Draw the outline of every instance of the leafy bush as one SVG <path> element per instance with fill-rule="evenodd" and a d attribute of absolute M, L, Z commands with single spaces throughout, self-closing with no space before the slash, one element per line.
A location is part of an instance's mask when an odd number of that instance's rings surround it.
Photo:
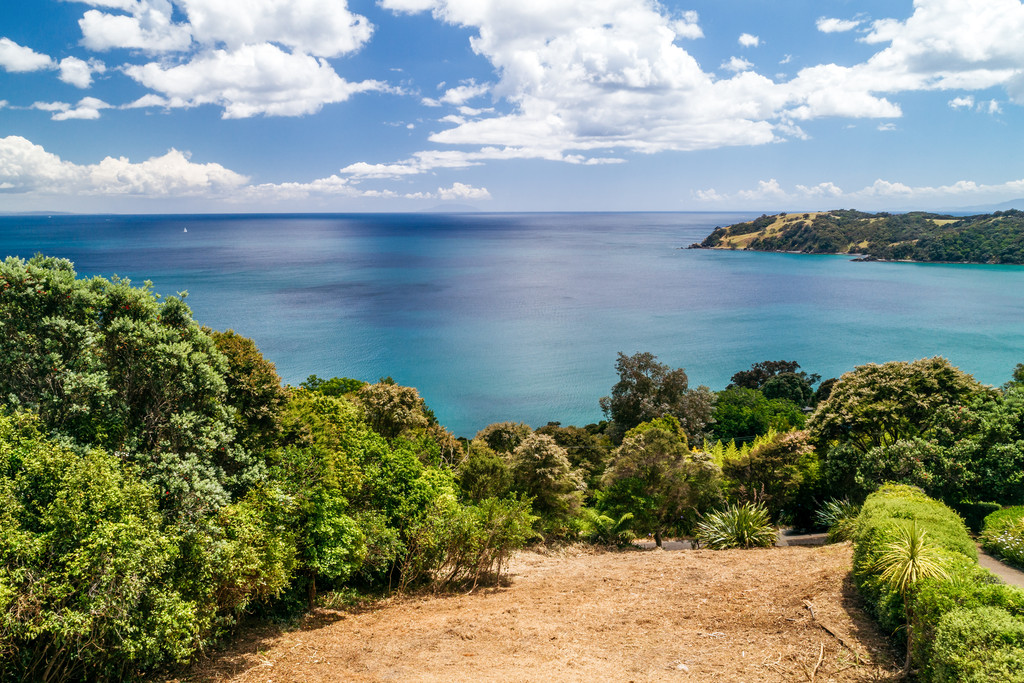
<path fill-rule="evenodd" d="M 402 564 L 401 584 L 404 589 L 424 580 L 432 590 L 441 590 L 457 584 L 470 584 L 474 587 L 482 581 L 495 581 L 500 579 L 510 552 L 523 546 L 533 535 L 532 527 L 535 517 L 530 514 L 530 501 L 511 498 L 500 500 L 492 498 L 473 506 L 460 506 L 452 495 L 436 497 L 427 513 L 409 532 L 408 552 Z"/>
<path fill-rule="evenodd" d="M 985 550 L 1009 562 L 1019 566 L 1024 566 L 1024 507 L 1018 506 L 990 514 L 985 520 L 983 530 L 979 538 L 982 545 Z"/>
<path fill-rule="evenodd" d="M 932 680 L 954 683 L 1024 682 L 1024 620 L 1013 617 L 1004 610 L 992 607 L 978 607 L 971 609 L 955 609 L 943 616 L 936 630 L 933 650 L 936 661 Z"/>
<path fill-rule="evenodd" d="M 1018 665 L 1022 655 L 1016 634 L 1024 631 L 1024 591 L 997 583 L 997 579 L 977 565 L 976 549 L 969 537 L 962 521 L 953 510 L 910 486 L 886 485 L 868 497 L 857 520 L 854 555 L 854 579 L 871 612 L 875 615 L 883 629 L 894 632 L 908 620 L 913 637 L 908 660 L 918 667 L 920 679 L 925 681 L 994 680 L 1021 680 Z M 924 529 L 946 576 L 915 581 L 902 594 L 894 583 L 883 578 L 879 560 L 899 535 L 914 527 Z"/>
<path fill-rule="evenodd" d="M 957 503 L 950 503 L 950 506 L 963 517 L 966 524 L 972 533 L 976 534 L 981 532 L 984 526 L 984 522 L 987 517 L 994 512 L 998 511 L 1002 508 L 998 503 L 990 502 L 981 502 L 961 501 Z"/>
<path fill-rule="evenodd" d="M 0 417 L 0 680 L 122 679 L 166 661 L 184 661 L 210 631 L 212 611 L 185 598 L 173 582 L 178 540 L 173 529 L 164 528 L 152 490 L 121 467 L 119 459 L 98 449 L 75 452 L 40 436 L 34 417 Z"/>
<path fill-rule="evenodd" d="M 626 512 L 617 518 L 606 515 L 594 508 L 584 508 L 580 510 L 579 523 L 579 535 L 584 541 L 601 545 L 615 545 L 622 546 L 627 545 L 636 537 L 631 527 L 634 514 Z"/>
<path fill-rule="evenodd" d="M 806 430 L 780 434 L 770 441 L 755 447 L 745 455 L 723 463 L 723 472 L 732 498 L 741 502 L 762 503 L 772 519 L 778 521 L 782 514 L 791 510 L 797 500 L 797 495 L 805 481 L 817 477 L 818 463 Z"/>
<path fill-rule="evenodd" d="M 835 543 L 852 539 L 856 526 L 856 520 L 860 511 L 860 506 L 852 503 L 847 499 L 830 499 L 815 513 L 815 520 L 818 525 L 828 530 L 828 543 Z"/>
<path fill-rule="evenodd" d="M 777 539 L 776 530 L 771 524 L 767 510 L 760 504 L 746 503 L 742 505 L 733 505 L 724 510 L 708 515 L 704 521 L 698 524 L 696 538 L 700 544 L 714 550 L 737 548 L 773 547 Z"/>

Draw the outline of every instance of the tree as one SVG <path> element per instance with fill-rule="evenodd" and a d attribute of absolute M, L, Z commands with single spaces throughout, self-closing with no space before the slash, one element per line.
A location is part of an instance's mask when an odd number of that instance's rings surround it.
<path fill-rule="evenodd" d="M 335 377 L 325 380 L 314 374 L 309 376 L 306 380 L 300 383 L 300 387 L 311 391 L 315 391 L 329 396 L 340 397 L 357 391 L 367 383 L 360 380 L 344 377 Z"/>
<path fill-rule="evenodd" d="M 604 435 L 593 434 L 585 429 L 573 426 L 566 427 L 550 424 L 537 429 L 537 433 L 551 436 L 557 444 L 566 450 L 571 466 L 583 475 L 589 493 L 598 488 L 607 463 L 611 448 L 610 440 Z"/>
<path fill-rule="evenodd" d="M 400 386 L 388 377 L 375 384 L 368 384 L 358 389 L 357 396 L 360 404 L 363 408 L 368 422 L 372 428 L 387 439 L 392 440 L 408 429 L 428 426 L 425 403 L 415 388 Z"/>
<path fill-rule="evenodd" d="M 633 529 L 640 533 L 652 533 L 659 548 L 665 534 L 689 531 L 699 514 L 711 509 L 721 501 L 721 471 L 705 453 L 689 453 L 683 435 L 663 424 L 646 423 L 627 433 L 621 445 L 614 451 L 603 481 L 606 488 L 600 497 L 601 507 L 617 516 L 627 513 L 633 514 Z"/>
<path fill-rule="evenodd" d="M 769 379 L 763 384 L 761 390 L 765 397 L 769 399 L 785 399 L 801 407 L 812 405 L 815 393 L 810 382 L 802 373 L 780 373 Z"/>
<path fill-rule="evenodd" d="M 477 433 L 474 439 L 485 443 L 497 453 L 504 454 L 512 453 L 532 432 L 530 426 L 523 423 L 507 422 L 489 424 Z"/>
<path fill-rule="evenodd" d="M 795 361 L 778 360 L 780 361 L 764 361 L 752 364 L 751 369 L 738 372 L 732 376 L 731 383 L 727 388 L 735 386 L 761 390 L 769 380 L 781 374 L 796 374 L 806 381 L 808 385 L 814 385 L 821 377 L 817 375 L 808 375 L 804 372 L 799 372 L 800 365 Z"/>
<path fill-rule="evenodd" d="M 688 377 L 683 369 L 670 369 L 668 365 L 657 362 L 656 356 L 647 351 L 629 357 L 620 352 L 616 364 L 619 380 L 612 388 L 611 396 L 600 398 L 601 409 L 614 423 L 613 434 L 621 435 L 643 422 L 669 415 L 678 418 L 687 434 L 693 440 L 703 439 L 712 419 L 715 395 L 711 390 L 703 386 L 690 390 L 688 384 Z"/>
<path fill-rule="evenodd" d="M 289 394 L 282 386 L 274 364 L 266 360 L 259 351 L 254 341 L 231 330 L 220 332 L 203 328 L 227 361 L 225 376 L 228 403 L 235 408 L 234 428 L 237 442 L 251 451 L 262 451 L 276 446 L 280 433 L 280 415 Z"/>
<path fill-rule="evenodd" d="M 479 502 L 488 498 L 501 498 L 507 495 L 512 485 L 512 476 L 508 459 L 497 453 L 481 440 L 474 440 L 469 445 L 466 458 L 459 464 L 456 473 L 461 490 L 470 501 Z"/>
<path fill-rule="evenodd" d="M 772 440 L 753 448 L 749 453 L 734 460 L 726 461 L 723 465 L 723 474 L 729 481 L 732 494 L 738 502 L 763 504 L 773 520 L 778 521 L 782 513 L 790 508 L 805 481 L 816 476 L 818 464 L 806 430 L 779 434 Z"/>
<path fill-rule="evenodd" d="M 265 462 L 234 442 L 234 414 L 225 380 L 229 365 L 210 337 L 192 320 L 191 311 L 180 297 L 162 299 L 151 291 L 151 282 L 135 288 L 128 279 L 77 279 L 72 262 L 38 255 L 28 261 L 9 257 L 0 267 L 0 394 L 7 403 L 36 410 L 47 430 L 67 436 L 83 446 L 99 446 L 135 463 L 144 479 L 166 493 L 160 500 L 162 510 L 195 519 L 238 498 L 266 475 Z"/>
<path fill-rule="evenodd" d="M 795 403 L 785 399 L 768 399 L 760 391 L 743 387 L 732 387 L 718 392 L 713 416 L 712 431 L 713 437 L 724 442 L 734 439 L 747 439 L 767 433 L 771 429 L 786 431 L 804 426 L 806 416 Z"/>
<path fill-rule="evenodd" d="M 973 377 L 953 366 L 946 359 L 937 357 L 909 362 L 889 362 L 881 365 L 867 364 L 843 375 L 834 386 L 828 400 L 820 404 L 808 422 L 808 427 L 821 451 L 838 444 L 846 444 L 862 452 L 904 440 L 926 435 L 935 412 L 944 406 L 964 405 L 977 397 L 994 395 L 995 391 L 978 383 Z"/>
<path fill-rule="evenodd" d="M 533 498 L 533 509 L 547 524 L 556 526 L 578 510 L 581 505 L 584 485 L 580 473 L 572 468 L 566 451 L 549 436 L 538 434 L 532 434 L 521 442 L 512 454 L 511 469 L 514 490 L 522 495 Z"/>

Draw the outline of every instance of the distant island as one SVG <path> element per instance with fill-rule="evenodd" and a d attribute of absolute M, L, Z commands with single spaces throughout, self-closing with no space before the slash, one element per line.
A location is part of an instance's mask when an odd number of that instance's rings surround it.
<path fill-rule="evenodd" d="M 1024 264 L 1024 212 L 1012 209 L 988 214 L 957 216 L 923 212 L 873 214 L 852 210 L 764 215 L 752 221 L 716 228 L 709 236 L 688 248 L 726 249 L 813 254 L 855 254 L 862 260 L 996 264 Z"/>

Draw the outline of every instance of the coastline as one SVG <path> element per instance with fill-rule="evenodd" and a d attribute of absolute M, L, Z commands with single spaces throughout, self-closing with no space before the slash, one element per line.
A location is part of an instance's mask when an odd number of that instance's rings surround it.
<path fill-rule="evenodd" d="M 874 262 L 881 263 L 931 264 L 952 265 L 985 265 L 1008 266 L 1020 266 L 1024 264 L 974 261 L 951 261 L 929 260 L 899 259 L 888 259 L 855 252 L 814 252 L 787 250 L 772 250 L 741 248 L 734 248 L 718 246 L 707 247 L 695 243 L 678 249 L 695 250 L 726 251 L 741 251 L 753 253 L 770 253 L 815 256 L 848 256 L 850 261 L 864 263 Z"/>

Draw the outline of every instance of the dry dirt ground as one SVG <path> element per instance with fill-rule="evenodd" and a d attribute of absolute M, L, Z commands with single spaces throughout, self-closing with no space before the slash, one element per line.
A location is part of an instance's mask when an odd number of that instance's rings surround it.
<path fill-rule="evenodd" d="M 819 548 L 793 547 L 740 551 L 701 550 L 600 552 L 578 549 L 544 553 L 522 552 L 513 560 L 509 586 L 448 595 L 393 598 L 353 611 L 316 610 L 292 631 L 265 627 L 248 631 L 229 650 L 215 654 L 172 681 L 286 682 L 359 681 L 745 681 L 891 681 L 898 657 L 863 612 L 849 579 L 851 546 L 843 544 Z"/>

